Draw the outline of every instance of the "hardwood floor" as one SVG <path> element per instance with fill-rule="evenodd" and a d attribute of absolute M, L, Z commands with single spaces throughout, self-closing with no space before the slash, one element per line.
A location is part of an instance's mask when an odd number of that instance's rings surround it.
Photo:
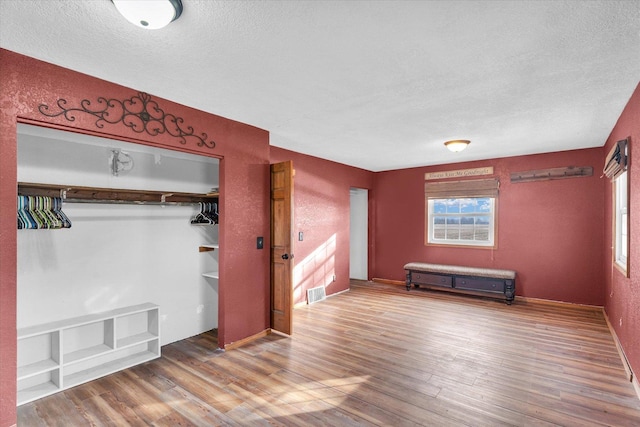
<path fill-rule="evenodd" d="M 490 426 L 593 425 L 640 426 L 640 402 L 627 378 L 602 312 L 591 308 L 563 307 L 517 301 L 510 307 L 500 301 L 419 290 L 406 291 L 404 287 L 353 281 L 351 291 L 295 310 L 293 338 L 273 334 L 233 351 L 221 352 L 212 334 L 204 334 L 162 347 L 162 358 L 19 407 L 18 426 L 120 426 L 305 425 L 342 426 L 381 425 L 396 426 Z"/>

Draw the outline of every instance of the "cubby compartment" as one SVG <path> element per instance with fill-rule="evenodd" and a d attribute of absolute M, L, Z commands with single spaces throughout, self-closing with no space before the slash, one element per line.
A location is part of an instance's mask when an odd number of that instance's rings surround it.
<path fill-rule="evenodd" d="M 145 311 L 134 313 L 116 318 L 116 348 L 119 349 L 156 339 L 159 337 L 159 319 L 157 310 L 145 310 Z"/>
<path fill-rule="evenodd" d="M 68 364 L 84 360 L 109 351 L 114 348 L 114 322 L 112 318 L 102 320 L 73 327 L 62 330 L 63 340 L 63 363 Z"/>
<path fill-rule="evenodd" d="M 26 378 L 56 369 L 60 366 L 60 348 L 59 331 L 52 331 L 24 337 L 18 341 L 17 351 L 19 363 L 18 368 L 18 380 Z"/>
<path fill-rule="evenodd" d="M 17 385 L 17 394 L 18 404 L 23 404 L 54 393 L 61 390 L 60 371 L 59 367 L 54 369 L 43 372 L 24 378 L 18 378 Z"/>

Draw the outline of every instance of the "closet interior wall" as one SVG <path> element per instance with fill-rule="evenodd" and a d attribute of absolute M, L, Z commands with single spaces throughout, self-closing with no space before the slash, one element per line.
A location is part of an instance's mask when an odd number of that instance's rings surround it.
<path fill-rule="evenodd" d="M 200 210 L 197 204 L 159 204 L 81 203 L 63 202 L 63 210 L 73 223 L 71 229 L 49 230 L 18 230 L 17 327 L 21 328 L 148 302 L 160 306 L 161 346 L 218 327 L 218 280 L 202 276 L 204 272 L 218 270 L 217 255 L 198 253 L 201 244 L 215 245 L 218 241 L 218 225 L 194 226 L 189 222 Z M 73 186 L 206 193 L 219 186 L 219 159 L 210 158 L 106 139 L 25 125 L 18 125 L 18 182 Z M 113 150 L 123 151 L 133 159 L 133 167 L 115 176 L 112 172 Z"/>

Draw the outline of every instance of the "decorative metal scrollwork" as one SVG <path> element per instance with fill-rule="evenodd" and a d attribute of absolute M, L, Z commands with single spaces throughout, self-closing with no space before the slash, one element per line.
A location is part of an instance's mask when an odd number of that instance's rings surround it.
<path fill-rule="evenodd" d="M 49 106 L 45 104 L 39 105 L 39 111 L 44 115 L 51 117 L 63 116 L 70 121 L 75 121 L 77 113 L 87 113 L 97 118 L 96 127 L 103 129 L 105 123 L 112 124 L 122 123 L 137 133 L 145 132 L 152 136 L 166 133 L 177 138 L 181 144 L 186 144 L 188 140 L 194 140 L 198 146 L 205 146 L 212 149 L 217 145 L 213 140 L 209 140 L 206 133 L 196 134 L 192 126 L 184 126 L 184 119 L 164 112 L 154 100 L 146 93 L 141 92 L 135 96 L 122 101 L 115 99 L 108 99 L 104 97 L 99 97 L 95 106 L 87 99 L 81 101 L 80 107 L 68 108 L 66 100 L 61 98 L 56 103 L 60 111 L 51 113 Z"/>

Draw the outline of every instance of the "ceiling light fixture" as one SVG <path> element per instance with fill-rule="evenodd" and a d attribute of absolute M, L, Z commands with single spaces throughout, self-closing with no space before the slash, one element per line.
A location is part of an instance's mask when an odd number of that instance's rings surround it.
<path fill-rule="evenodd" d="M 147 29 L 159 29 L 164 27 L 176 19 L 181 15 L 183 8 L 181 0 L 111 0 L 119 12 L 131 23 L 139 27 Z"/>
<path fill-rule="evenodd" d="M 450 151 L 455 152 L 459 152 L 463 150 L 470 144 L 470 140 L 451 140 L 444 143 L 444 144 Z"/>

